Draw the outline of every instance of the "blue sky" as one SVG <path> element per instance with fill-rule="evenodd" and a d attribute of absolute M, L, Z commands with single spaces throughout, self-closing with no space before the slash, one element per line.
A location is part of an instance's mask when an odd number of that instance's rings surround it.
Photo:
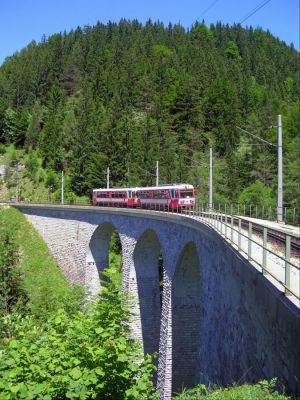
<path fill-rule="evenodd" d="M 214 23 L 220 21 L 231 25 L 235 22 L 240 22 L 254 9 L 265 2 L 264 0 L 0 0 L 0 65 L 9 56 L 23 48 L 33 40 L 39 42 L 43 34 L 49 36 L 54 33 L 68 31 L 79 26 L 94 25 L 98 20 L 106 24 L 109 20 L 118 22 L 121 18 L 134 19 L 144 22 L 148 19 L 159 20 L 165 22 L 180 23 L 186 28 L 191 27 L 195 21 L 204 19 L 206 24 Z M 293 42 L 295 47 L 299 50 L 299 0 L 271 0 L 241 24 L 245 27 L 247 26 L 260 27 L 269 31 L 275 36 L 289 44 Z"/>

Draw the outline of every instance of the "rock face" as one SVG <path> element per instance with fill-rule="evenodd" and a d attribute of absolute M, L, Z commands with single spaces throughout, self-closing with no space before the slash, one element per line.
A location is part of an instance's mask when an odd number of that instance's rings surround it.
<path fill-rule="evenodd" d="M 239 381 L 256 381 L 263 378 L 277 377 L 293 394 L 300 394 L 300 350 L 299 346 L 300 328 L 300 311 L 220 236 L 204 224 L 183 216 L 137 210 L 98 209 L 93 207 L 21 206 L 21 210 L 42 236 L 70 283 L 77 282 L 83 284 L 93 294 L 100 289 L 99 272 L 108 266 L 108 251 L 110 238 L 114 229 L 118 232 L 122 245 L 123 267 L 123 289 L 132 293 L 136 301 L 132 311 L 134 318 L 131 334 L 142 342 L 145 353 L 158 352 L 157 386 L 161 399 L 170 399 L 172 392 L 177 391 L 184 385 L 193 386 L 199 383 L 209 383 L 228 384 Z M 163 272 L 158 268 L 160 255 L 163 259 Z"/>

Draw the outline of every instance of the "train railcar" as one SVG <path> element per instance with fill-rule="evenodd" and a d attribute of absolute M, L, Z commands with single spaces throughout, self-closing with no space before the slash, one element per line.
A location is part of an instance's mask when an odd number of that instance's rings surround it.
<path fill-rule="evenodd" d="M 178 209 L 191 208 L 195 206 L 195 191 L 193 186 L 189 184 L 174 184 L 170 185 L 164 185 L 153 187 L 147 187 L 139 188 L 136 193 L 138 200 L 138 205 L 142 208 L 153 208 Z"/>
<path fill-rule="evenodd" d="M 92 204 L 98 206 L 105 206 L 126 207 L 136 207 L 138 204 L 138 200 L 136 196 L 136 188 L 114 188 L 110 189 L 94 189 L 93 191 Z"/>
<path fill-rule="evenodd" d="M 195 190 L 192 184 L 171 184 L 169 185 L 153 186 L 149 187 L 129 188 L 99 189 L 94 189 L 93 194 L 93 205 L 104 206 L 131 207 L 162 209 L 172 209 L 170 210 L 178 209 L 193 208 L 195 205 Z"/>

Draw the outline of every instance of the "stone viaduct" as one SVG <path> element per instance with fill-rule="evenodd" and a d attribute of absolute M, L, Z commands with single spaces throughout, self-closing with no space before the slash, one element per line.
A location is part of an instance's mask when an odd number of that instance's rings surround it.
<path fill-rule="evenodd" d="M 300 311 L 244 258 L 219 235 L 206 225 L 187 216 L 138 210 L 69 206 L 16 205 L 40 233 L 70 283 L 78 282 L 95 294 L 99 289 L 99 272 L 108 266 L 108 249 L 113 230 L 118 232 L 122 246 L 123 268 L 123 289 L 133 293 L 137 300 L 134 313 L 133 335 L 142 341 L 144 353 L 158 352 L 157 387 L 160 393 L 160 399 L 170 399 L 172 393 L 178 391 L 183 386 L 193 386 L 199 383 L 229 384 L 233 382 L 254 381 L 264 378 L 276 377 L 294 394 L 300 394 Z M 159 259 L 162 255 L 163 261 L 163 274 L 159 269 Z M 163 275 L 162 290 L 160 283 Z"/>

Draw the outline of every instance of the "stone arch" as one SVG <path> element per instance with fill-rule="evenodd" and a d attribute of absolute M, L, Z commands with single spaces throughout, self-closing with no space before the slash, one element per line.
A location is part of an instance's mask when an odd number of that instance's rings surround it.
<path fill-rule="evenodd" d="M 153 230 L 149 229 L 142 234 L 137 243 L 134 252 L 134 262 L 138 295 L 140 316 L 143 342 L 144 354 L 158 353 L 159 347 L 160 326 L 161 308 L 160 287 L 160 283 L 162 280 L 162 272 L 159 267 L 160 261 L 160 255 L 162 254 L 160 242 L 156 233 Z"/>
<path fill-rule="evenodd" d="M 199 339 L 201 312 L 200 308 L 201 304 L 201 290 L 200 267 L 198 253 L 194 242 L 189 242 L 184 247 L 179 257 L 172 283 L 172 382 L 172 391 L 177 393 L 183 386 L 190 387 L 197 385 L 197 372 L 199 368 L 198 362 L 199 344 Z"/>
<path fill-rule="evenodd" d="M 90 273 L 86 275 L 89 277 L 89 282 L 86 283 L 90 290 L 92 294 L 96 294 L 100 288 L 99 278 L 101 278 L 101 272 L 109 266 L 109 250 L 110 242 L 113 232 L 117 230 L 113 224 L 109 222 L 105 222 L 98 226 L 94 232 L 90 240 L 88 248 L 86 262 Z"/>

